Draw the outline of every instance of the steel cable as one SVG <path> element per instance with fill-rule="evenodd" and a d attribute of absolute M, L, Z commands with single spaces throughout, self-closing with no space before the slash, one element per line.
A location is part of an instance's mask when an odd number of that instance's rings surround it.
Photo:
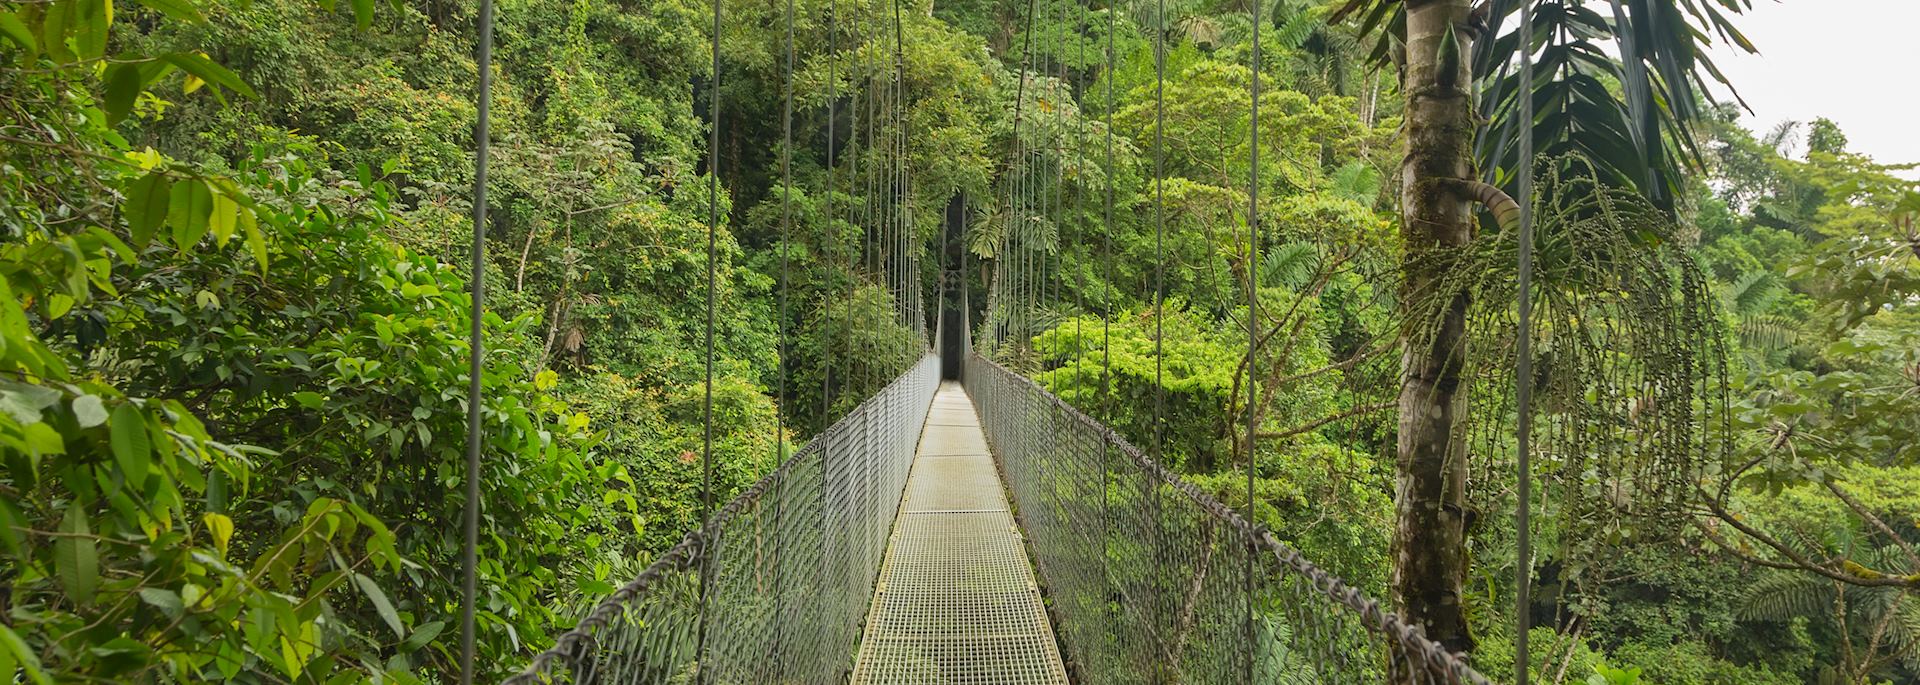
<path fill-rule="evenodd" d="M 463 533 L 460 652 L 462 657 L 460 683 L 470 685 L 474 682 L 476 657 L 476 618 L 480 500 L 480 458 L 483 440 L 482 388 L 485 356 L 484 340 L 486 223 L 488 216 L 486 191 L 490 137 L 493 0 L 481 0 L 478 21 L 476 120 L 474 130 L 475 152 L 475 178 L 473 188 L 472 217 L 473 234 L 470 256 L 470 313 L 465 466 L 465 500 L 463 512 Z"/>
<path fill-rule="evenodd" d="M 796 0 L 787 0 L 783 17 L 785 32 L 784 56 L 785 60 L 782 78 L 783 111 L 780 179 L 782 183 L 779 260 L 776 368 L 777 386 L 775 409 L 776 429 L 773 439 L 774 469 L 784 466 L 788 411 L 787 376 L 791 371 L 788 335 L 790 270 L 790 247 L 792 220 L 792 183 L 793 109 L 794 93 L 793 80 L 796 58 L 794 21 Z M 771 668 L 774 678 L 785 677 L 782 650 L 785 634 L 785 579 L 782 566 L 776 566 L 773 582 L 776 622 Z M 775 497 L 773 510 L 774 528 L 779 531 L 785 522 L 782 497 Z M 784 546 L 774 548 L 776 557 L 785 554 Z M 784 542 L 784 537 L 776 537 L 777 541 Z"/>
<path fill-rule="evenodd" d="M 712 29 L 710 48 L 712 53 L 709 108 L 708 193 L 704 343 L 704 364 L 701 511 L 700 520 L 710 519 L 713 508 L 713 444 L 714 432 L 713 387 L 715 375 L 715 329 L 717 277 L 717 235 L 719 227 L 718 195 L 720 171 L 719 166 L 721 63 L 722 0 L 713 0 Z M 711 556 L 703 556 L 699 580 L 700 603 L 696 625 L 696 654 L 704 654 L 706 643 L 707 619 L 707 600 L 710 590 Z"/>

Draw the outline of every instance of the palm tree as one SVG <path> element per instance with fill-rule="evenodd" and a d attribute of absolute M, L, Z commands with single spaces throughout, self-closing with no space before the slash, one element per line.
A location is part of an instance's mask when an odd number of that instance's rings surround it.
<path fill-rule="evenodd" d="M 1633 189 L 1671 211 L 1682 170 L 1698 161 L 1689 128 L 1702 117 L 1707 79 L 1721 80 L 1704 53 L 1713 35 L 1750 51 L 1752 45 L 1731 26 L 1728 17 L 1751 7 L 1748 0 L 1387 0 L 1350 0 L 1330 16 L 1333 21 L 1356 18 L 1363 33 L 1378 37 L 1372 58 L 1398 66 L 1404 106 L 1406 151 L 1401 170 L 1404 314 L 1434 319 L 1406 323 L 1420 336 L 1403 336 L 1397 455 L 1396 514 L 1391 595 L 1402 612 L 1435 640 L 1458 652 L 1474 648 L 1464 609 L 1467 450 L 1463 435 L 1468 292 L 1436 292 L 1447 274 L 1439 253 L 1464 248 L 1475 239 L 1474 202 L 1513 207 L 1494 186 L 1508 184 L 1522 163 L 1513 141 L 1525 129 L 1541 154 L 1580 153 L 1593 161 L 1604 181 Z M 1539 65 L 1532 83 L 1523 83 L 1512 67 L 1523 46 Z M 1531 36 L 1518 35 L 1517 12 L 1530 2 L 1534 18 Z M 1531 125 L 1516 118 L 1522 97 L 1532 98 L 1538 113 Z M 1601 48 L 1608 39 L 1618 41 L 1617 52 Z M 1618 94 L 1608 82 L 1623 84 Z"/>

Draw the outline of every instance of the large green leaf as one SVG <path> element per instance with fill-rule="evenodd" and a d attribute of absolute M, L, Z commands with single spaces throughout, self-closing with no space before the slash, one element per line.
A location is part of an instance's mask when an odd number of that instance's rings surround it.
<path fill-rule="evenodd" d="M 74 0 L 57 0 L 47 5 L 42 16 L 41 33 L 41 44 L 49 57 L 56 62 L 71 62 L 76 58 L 68 43 L 70 29 L 77 11 Z"/>
<path fill-rule="evenodd" d="M 165 55 L 163 60 L 204 81 L 226 88 L 249 98 L 257 97 L 257 93 L 234 73 L 203 55 L 185 52 L 178 52 Z"/>
<path fill-rule="evenodd" d="M 39 49 L 38 40 L 34 37 L 33 32 L 16 13 L 10 12 L 0 12 L 0 35 L 5 37 L 19 45 L 27 55 L 31 56 L 37 54 Z"/>
<path fill-rule="evenodd" d="M 169 215 L 169 220 L 175 245 L 183 250 L 192 248 L 210 229 L 209 219 L 213 206 L 212 191 L 202 179 L 187 179 L 174 184 Z"/>
<path fill-rule="evenodd" d="M 39 685 L 47 685 L 52 682 L 43 670 L 37 654 L 10 627 L 0 623 L 0 673 L 6 673 L 10 679 L 13 673 L 22 672 L 28 680 Z"/>
<path fill-rule="evenodd" d="M 54 543 L 56 576 L 72 600 L 78 605 L 90 606 L 94 601 L 99 581 L 98 549 L 83 505 L 77 502 L 68 504 L 59 530 L 61 534 Z"/>
<path fill-rule="evenodd" d="M 173 190 L 171 182 L 164 173 L 154 170 L 134 181 L 127 189 L 127 203 L 124 208 L 128 219 L 134 248 L 142 248 L 149 244 L 160 226 L 169 216 Z"/>
<path fill-rule="evenodd" d="M 113 13 L 112 0 L 78 0 L 75 6 L 77 12 L 71 24 L 73 39 L 77 57 L 84 59 L 97 59 L 105 55 Z"/>
<path fill-rule="evenodd" d="M 129 402 L 116 407 L 110 417 L 110 432 L 111 450 L 130 487 L 138 489 L 149 473 L 152 454 L 152 446 L 143 415 Z"/>
<path fill-rule="evenodd" d="M 130 113 L 133 105 L 144 88 L 144 83 L 141 77 L 140 69 L 134 63 L 117 63 L 108 69 L 104 106 L 110 124 L 116 124 Z"/>
<path fill-rule="evenodd" d="M 369 600 L 382 620 L 395 632 L 397 638 L 404 638 L 406 634 L 404 626 L 390 600 L 373 579 L 363 574 L 355 573 L 351 577 L 355 585 Z"/>

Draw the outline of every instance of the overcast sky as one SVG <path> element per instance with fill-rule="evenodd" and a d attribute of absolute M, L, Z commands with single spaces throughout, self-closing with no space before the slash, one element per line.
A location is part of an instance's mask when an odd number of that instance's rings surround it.
<path fill-rule="evenodd" d="M 1850 138 L 1852 151 L 1868 154 L 1880 163 L 1920 163 L 1920 38 L 1913 30 L 1920 25 L 1920 0 L 1757 0 L 1750 14 L 1734 18 L 1761 52 L 1750 56 L 1730 46 L 1717 45 L 1714 59 L 1754 112 L 1742 120 L 1747 127 L 1763 133 L 1784 120 L 1806 121 L 1823 116 L 1836 121 Z M 1920 179 L 1920 173 L 1908 172 L 1906 176 Z"/>

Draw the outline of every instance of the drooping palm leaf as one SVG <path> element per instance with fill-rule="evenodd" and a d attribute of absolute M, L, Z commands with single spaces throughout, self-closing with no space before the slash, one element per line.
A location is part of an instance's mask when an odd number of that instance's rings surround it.
<path fill-rule="evenodd" d="M 1486 181 L 1509 186 L 1518 168 L 1519 92 L 1533 97 L 1537 114 L 1531 126 L 1535 150 L 1542 155 L 1580 154 L 1594 161 L 1605 182 L 1634 189 L 1669 212 L 1680 193 L 1682 173 L 1702 163 L 1691 128 L 1709 114 L 1701 103 L 1710 101 L 1709 82 L 1728 83 L 1708 56 L 1709 46 L 1721 41 L 1751 52 L 1755 49 L 1730 18 L 1751 8 L 1751 0 L 1486 0 L 1487 31 L 1475 45 L 1474 62 L 1480 112 L 1490 125 L 1476 143 L 1476 157 Z M 1364 34 L 1378 36 L 1371 58 L 1389 62 L 1403 35 L 1404 5 L 1399 0 L 1351 0 L 1330 15 L 1332 21 L 1354 21 Z M 1533 2 L 1533 31 L 1525 43 L 1536 59 L 1535 82 L 1522 85 L 1515 69 L 1522 43 L 1516 15 L 1525 2 Z"/>

